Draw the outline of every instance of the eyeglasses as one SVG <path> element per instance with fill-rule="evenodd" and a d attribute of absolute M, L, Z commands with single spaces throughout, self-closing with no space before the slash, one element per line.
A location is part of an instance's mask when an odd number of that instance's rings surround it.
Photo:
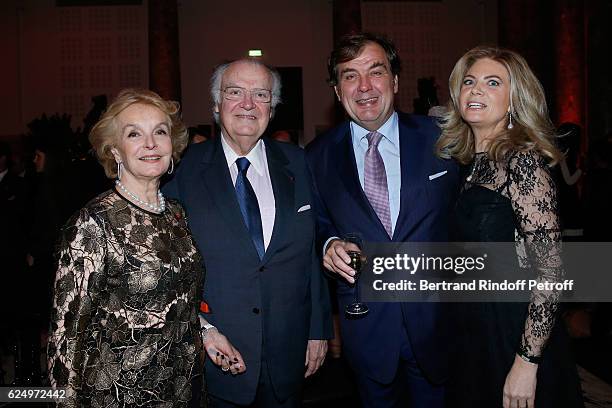
<path fill-rule="evenodd" d="M 227 87 L 221 91 L 225 94 L 225 98 L 229 100 L 243 100 L 247 93 L 250 93 L 251 97 L 254 102 L 263 103 L 267 103 L 271 102 L 272 94 L 271 90 L 263 89 L 256 89 L 248 90 L 244 88 L 240 87 Z"/>

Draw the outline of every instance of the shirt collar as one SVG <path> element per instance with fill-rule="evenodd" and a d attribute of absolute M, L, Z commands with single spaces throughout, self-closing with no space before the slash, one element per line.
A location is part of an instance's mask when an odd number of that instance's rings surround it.
<path fill-rule="evenodd" d="M 262 139 L 259 139 L 251 151 L 245 156 L 238 155 L 230 146 L 227 142 L 224 135 L 221 133 L 221 143 L 227 161 L 228 167 L 231 167 L 239 157 L 246 157 L 250 163 L 250 167 L 253 167 L 259 175 L 264 175 L 265 157 L 265 144 Z"/>
<path fill-rule="evenodd" d="M 399 132 L 397 131 L 398 121 L 398 117 L 397 112 L 394 111 L 384 124 L 377 129 L 376 131 L 382 134 L 391 144 L 395 146 L 399 146 Z M 352 120 L 350 123 L 352 136 L 354 141 L 362 142 L 370 131 L 362 127 Z M 364 141 L 367 143 L 367 140 Z"/>

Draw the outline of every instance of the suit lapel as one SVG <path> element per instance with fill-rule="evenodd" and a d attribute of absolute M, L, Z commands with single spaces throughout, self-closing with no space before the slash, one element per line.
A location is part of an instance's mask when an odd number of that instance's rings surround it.
<path fill-rule="evenodd" d="M 409 227 L 414 224 L 410 222 L 411 215 L 414 215 L 415 207 L 426 205 L 425 203 L 418 203 L 414 198 L 415 188 L 418 184 L 420 173 L 424 167 L 423 158 L 423 144 L 424 138 L 420 137 L 414 129 L 412 129 L 402 119 L 398 120 L 400 144 L 401 189 L 400 192 L 400 210 L 393 236 L 393 241 L 401 241 L 408 231 Z"/>
<path fill-rule="evenodd" d="M 263 263 L 267 262 L 284 240 L 286 240 L 290 233 L 289 229 L 292 217 L 295 210 L 295 183 L 294 176 L 287 167 L 288 163 L 287 159 L 280 149 L 272 142 L 264 139 L 266 147 L 266 154 L 273 192 L 275 200 L 275 216 L 274 225 L 270 242 L 263 258 Z"/>
<path fill-rule="evenodd" d="M 231 235 L 235 238 L 237 246 L 241 248 L 249 248 L 253 252 L 253 256 L 258 257 L 257 251 L 251 239 L 249 232 L 244 223 L 227 163 L 220 140 L 219 136 L 209 154 L 204 156 L 202 163 L 201 172 L 205 193 L 214 203 L 219 215 L 226 220 L 228 228 L 232 231 Z"/>

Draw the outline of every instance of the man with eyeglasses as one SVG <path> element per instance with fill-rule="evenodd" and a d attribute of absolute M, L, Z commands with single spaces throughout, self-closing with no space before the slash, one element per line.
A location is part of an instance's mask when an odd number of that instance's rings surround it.
<path fill-rule="evenodd" d="M 210 407 L 301 407 L 301 389 L 304 378 L 314 373 L 323 362 L 332 330 L 327 286 L 315 250 L 310 185 L 303 151 L 294 145 L 261 139 L 280 99 L 281 82 L 278 73 L 256 60 L 245 59 L 218 66 L 211 79 L 211 95 L 214 103 L 213 114 L 221 129 L 221 137 L 190 147 L 173 178 L 163 189 L 168 197 L 178 199 L 185 207 L 190 228 L 204 259 L 206 271 L 200 310 L 204 346 L 208 355 L 205 372 Z"/>

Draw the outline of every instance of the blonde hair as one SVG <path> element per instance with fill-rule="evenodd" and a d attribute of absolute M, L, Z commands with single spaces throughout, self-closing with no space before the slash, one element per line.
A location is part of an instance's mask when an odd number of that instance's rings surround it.
<path fill-rule="evenodd" d="M 475 151 L 475 142 L 473 133 L 470 127 L 461 116 L 459 99 L 464 77 L 472 65 L 480 59 L 487 58 L 502 64 L 508 70 L 510 81 L 510 105 L 513 129 L 505 129 L 491 140 L 487 147 L 487 154 L 493 159 L 500 162 L 509 151 L 525 151 L 534 150 L 549 160 L 549 165 L 555 165 L 562 156 L 553 141 L 555 131 L 549 117 L 543 88 L 523 57 L 513 51 L 497 47 L 479 46 L 470 50 L 457 61 L 449 78 L 450 100 L 448 104 L 448 111 L 444 116 L 441 124 L 442 134 L 436 145 L 437 153 L 442 158 L 454 158 L 464 165 L 472 161 Z"/>
<path fill-rule="evenodd" d="M 182 152 L 188 144 L 188 136 L 187 131 L 180 117 L 179 106 L 178 102 L 164 100 L 157 94 L 149 90 L 128 88 L 120 91 L 113 101 L 90 132 L 89 139 L 96 153 L 98 160 L 103 167 L 107 178 L 115 178 L 117 173 L 115 160 L 111 150 L 116 146 L 119 137 L 116 119 L 121 112 L 133 104 L 144 104 L 154 106 L 164 113 L 170 119 L 170 134 L 172 145 L 172 156 L 175 162 L 179 161 Z"/>

